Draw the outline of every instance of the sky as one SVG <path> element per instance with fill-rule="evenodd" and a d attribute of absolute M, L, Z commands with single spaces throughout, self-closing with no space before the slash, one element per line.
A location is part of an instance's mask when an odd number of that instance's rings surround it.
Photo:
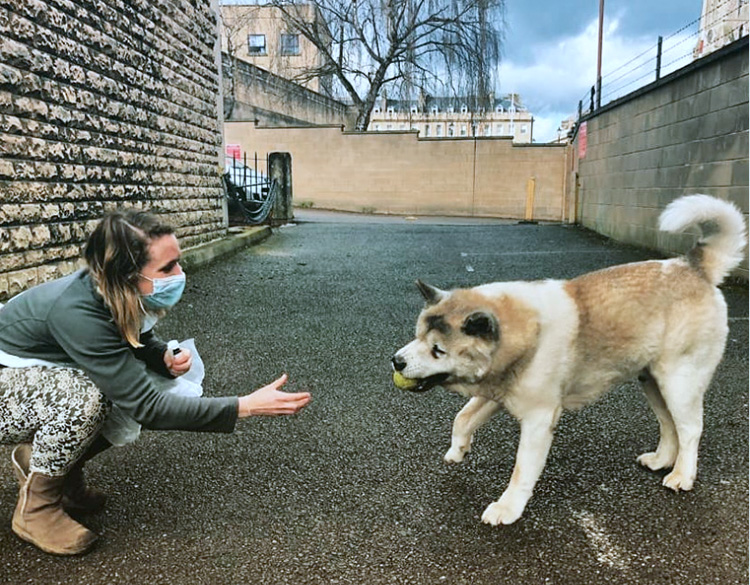
<path fill-rule="evenodd" d="M 534 141 L 543 142 L 555 139 L 560 122 L 577 111 L 579 101 L 587 95 L 596 78 L 599 0 L 506 0 L 506 28 L 503 58 L 498 70 L 499 90 L 502 94 L 516 92 L 534 116 Z M 663 63 L 673 70 L 688 63 L 695 41 L 703 0 L 605 0 L 604 38 L 602 64 L 603 84 L 602 97 L 613 99 L 651 81 L 657 40 L 660 35 L 665 38 Z M 628 86 L 638 76 L 644 79 Z M 694 23 L 682 32 L 677 31 Z M 636 68 L 631 76 L 626 74 Z"/>

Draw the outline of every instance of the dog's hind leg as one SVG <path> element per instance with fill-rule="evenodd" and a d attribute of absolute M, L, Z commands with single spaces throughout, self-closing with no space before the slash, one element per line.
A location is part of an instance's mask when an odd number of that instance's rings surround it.
<path fill-rule="evenodd" d="M 676 491 L 692 489 L 697 471 L 698 448 L 703 426 L 703 397 L 712 377 L 714 368 L 691 355 L 690 359 L 682 360 L 676 367 L 663 371 L 661 375 L 654 372 L 666 405 L 673 419 L 678 439 L 678 452 L 673 471 L 664 478 L 663 485 Z"/>
<path fill-rule="evenodd" d="M 646 397 L 659 423 L 660 435 L 659 441 L 656 451 L 642 454 L 636 459 L 639 463 L 654 471 L 667 468 L 671 468 L 674 464 L 678 453 L 678 440 L 674 422 L 656 381 L 649 371 L 645 370 L 639 377 Z"/>
<path fill-rule="evenodd" d="M 521 516 L 544 467 L 553 438 L 553 432 L 562 410 L 552 408 L 527 413 L 521 420 L 521 434 L 514 469 L 509 485 L 498 501 L 492 503 L 483 512 L 482 521 L 487 524 L 496 525 L 513 523 Z"/>
<path fill-rule="evenodd" d="M 500 403 L 481 397 L 472 397 L 457 415 L 453 424 L 451 447 L 446 453 L 444 459 L 446 463 L 459 463 L 463 461 L 465 454 L 470 451 L 474 432 L 495 414 L 500 408 Z"/>

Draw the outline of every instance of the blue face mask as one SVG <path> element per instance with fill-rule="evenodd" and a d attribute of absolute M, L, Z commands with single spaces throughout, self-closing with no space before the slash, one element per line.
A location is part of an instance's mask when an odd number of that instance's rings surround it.
<path fill-rule="evenodd" d="M 183 273 L 177 275 L 161 278 L 152 279 L 142 275 L 141 276 L 153 283 L 153 292 L 142 297 L 143 302 L 148 309 L 168 309 L 175 305 L 180 299 L 184 290 L 186 282 L 185 274 Z"/>

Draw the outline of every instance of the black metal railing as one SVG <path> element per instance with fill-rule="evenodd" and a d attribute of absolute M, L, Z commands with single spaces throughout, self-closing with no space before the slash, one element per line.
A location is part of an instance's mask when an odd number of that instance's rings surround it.
<path fill-rule="evenodd" d="M 235 157 L 227 157 L 223 176 L 227 198 L 230 225 L 259 224 L 264 222 L 268 219 L 278 192 L 278 186 L 270 179 L 268 155 L 259 158 L 256 152 L 249 160 L 246 152 L 241 160 Z"/>

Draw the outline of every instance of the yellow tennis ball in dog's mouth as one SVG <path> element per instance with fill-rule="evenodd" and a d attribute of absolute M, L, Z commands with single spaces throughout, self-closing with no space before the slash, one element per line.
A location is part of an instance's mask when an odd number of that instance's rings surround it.
<path fill-rule="evenodd" d="M 397 371 L 393 371 L 393 382 L 396 387 L 403 390 L 410 390 L 416 387 L 418 384 L 417 380 L 409 378 L 407 378 Z"/>

